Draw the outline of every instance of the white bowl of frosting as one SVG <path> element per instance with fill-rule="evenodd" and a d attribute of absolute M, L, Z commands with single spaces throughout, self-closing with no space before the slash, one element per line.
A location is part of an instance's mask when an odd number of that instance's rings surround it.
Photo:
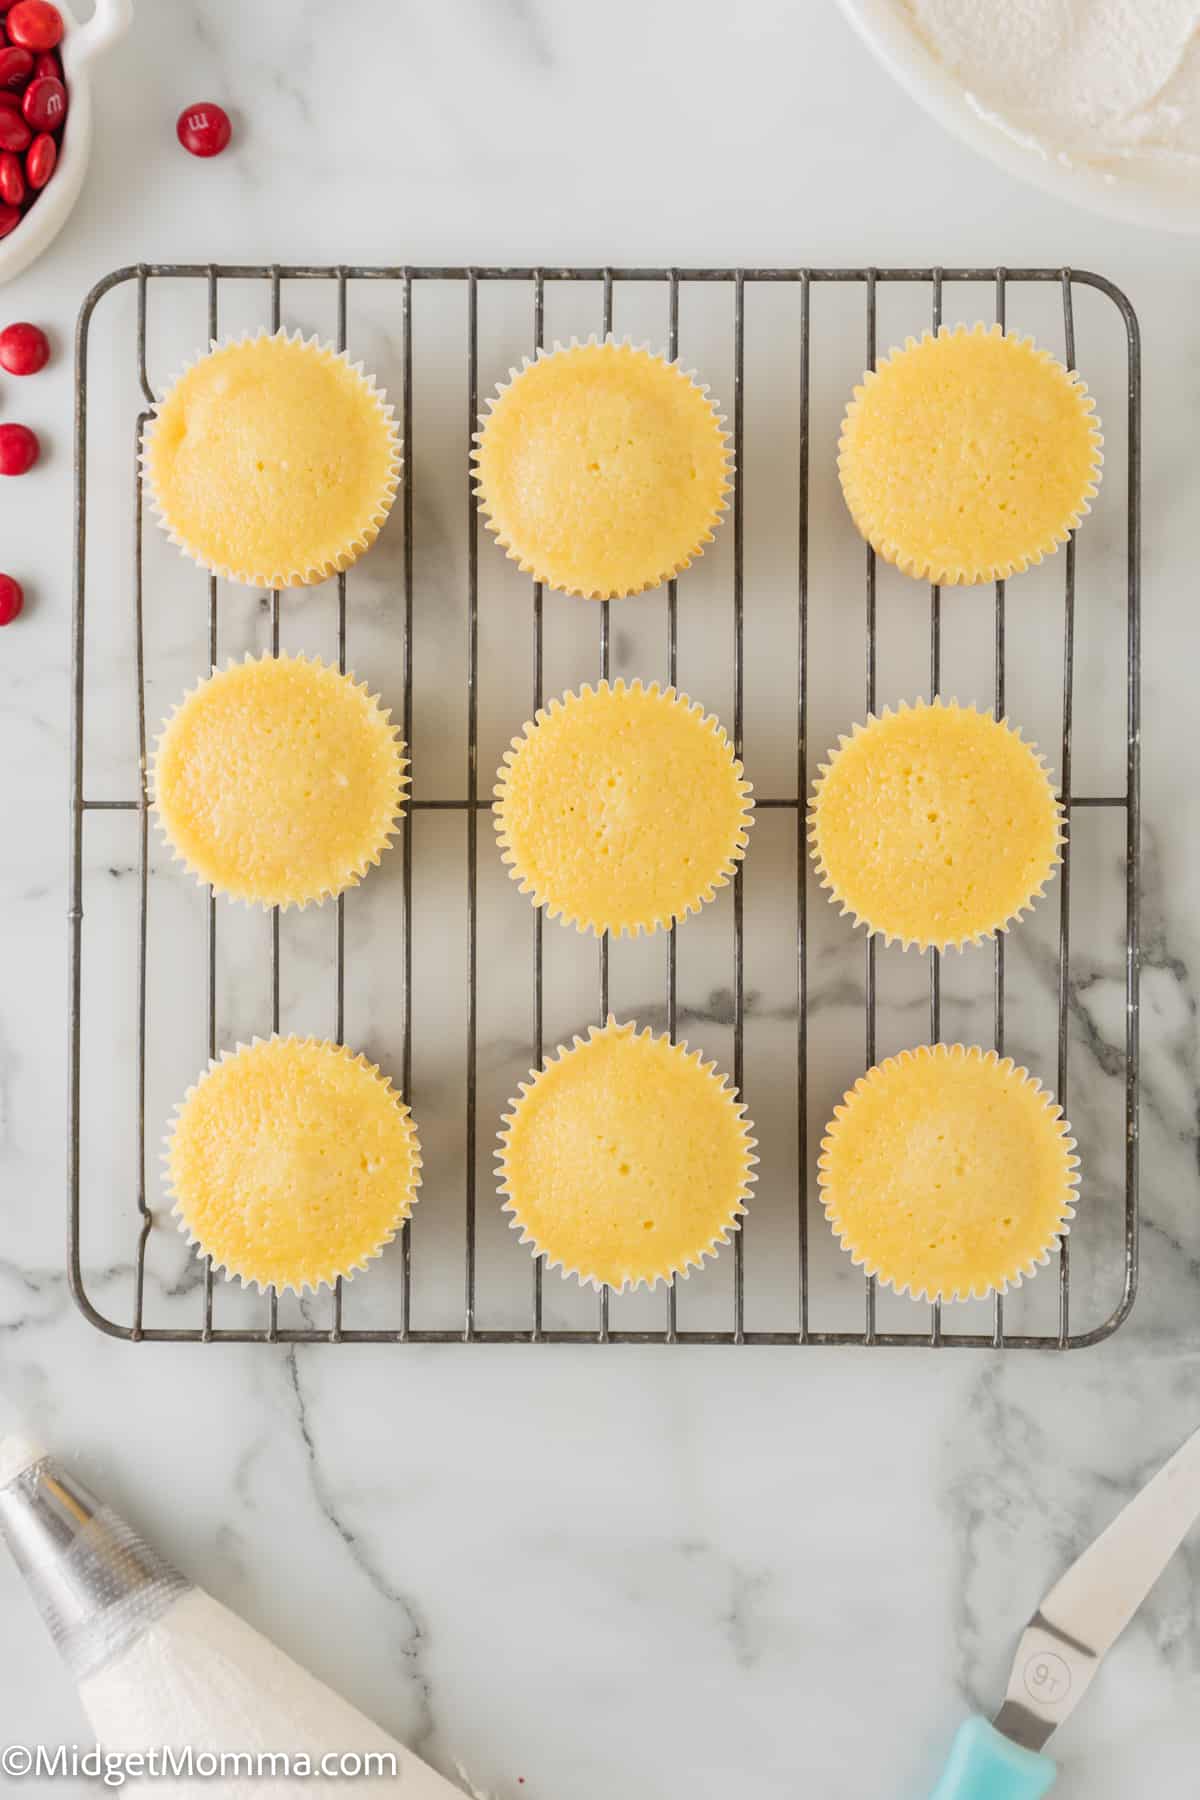
<path fill-rule="evenodd" d="M 1113 217 L 1188 232 L 1200 231 L 1200 0 L 1026 0 L 998 7 L 993 0 L 840 0 L 846 15 L 891 74 L 945 127 L 1000 166 L 1050 192 Z"/>

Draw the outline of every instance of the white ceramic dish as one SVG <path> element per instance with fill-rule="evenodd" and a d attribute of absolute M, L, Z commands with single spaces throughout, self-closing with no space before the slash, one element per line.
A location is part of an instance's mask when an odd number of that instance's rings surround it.
<path fill-rule="evenodd" d="M 90 153 L 92 118 L 90 75 L 92 61 L 122 36 L 132 20 L 132 0 L 97 0 L 92 17 L 81 25 L 62 0 L 54 0 L 64 20 L 64 36 L 60 50 L 68 96 L 68 113 L 57 167 L 36 203 L 7 238 L 0 240 L 0 284 L 26 269 L 56 237 L 80 194 Z"/>
<path fill-rule="evenodd" d="M 1014 175 L 1050 193 L 1116 219 L 1183 232 L 1200 232 L 1200 185 L 1193 191 L 1170 187 L 1134 173 L 1119 178 L 1082 165 L 1067 163 L 1038 147 L 1023 142 L 974 108 L 959 80 L 946 69 L 913 28 L 900 0 L 840 0 L 841 9 L 881 63 L 930 115 L 963 142 Z"/>

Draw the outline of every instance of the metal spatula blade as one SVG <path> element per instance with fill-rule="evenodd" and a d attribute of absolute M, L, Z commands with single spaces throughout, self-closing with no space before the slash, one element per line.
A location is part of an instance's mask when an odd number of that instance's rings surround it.
<path fill-rule="evenodd" d="M 999 1729 L 1026 1748 L 1039 1750 L 1084 1694 L 1101 1660 L 1134 1615 L 1200 1513 L 1200 1434 L 1198 1430 L 1114 1519 L 1048 1593 L 1020 1640 L 1004 1703 L 994 1721 Z"/>
<path fill-rule="evenodd" d="M 1196 1431 L 1049 1591 L 1021 1637 L 1003 1704 L 992 1725 L 979 1716 L 965 1722 L 933 1800 L 1038 1800 L 1055 1781 L 1055 1764 L 1041 1753 L 1049 1737 L 1081 1700 L 1102 1659 L 1133 1616 L 1200 1513 L 1200 1430 Z"/>

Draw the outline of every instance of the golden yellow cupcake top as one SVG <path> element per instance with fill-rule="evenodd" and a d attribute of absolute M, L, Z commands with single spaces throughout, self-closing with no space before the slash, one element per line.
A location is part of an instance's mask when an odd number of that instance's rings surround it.
<path fill-rule="evenodd" d="M 175 853 L 200 880 L 233 897 L 270 906 L 304 905 L 357 883 L 387 847 L 403 806 L 407 761 L 389 715 L 364 686 L 315 658 L 266 655 L 231 664 L 197 685 L 166 722 L 152 760 L 151 791 L 158 822 Z"/>
<path fill-rule="evenodd" d="M 673 690 L 618 680 L 552 700 L 508 750 L 496 784 L 495 825 L 510 874 L 539 906 L 584 930 L 638 933 L 687 917 L 725 885 L 745 850 L 752 814 L 751 791 L 723 727 L 698 704 Z"/>
<path fill-rule="evenodd" d="M 754 1141 L 733 1089 L 700 1054 L 610 1017 L 607 1025 L 557 1052 L 522 1088 L 501 1134 L 501 1189 L 513 1227 L 549 1265 L 594 1286 L 653 1286 L 700 1265 L 735 1229 L 751 1192 Z"/>
<path fill-rule="evenodd" d="M 811 851 L 823 884 L 854 922 L 907 946 L 957 948 L 1003 929 L 1038 898 L 1059 860 L 1062 813 L 1042 760 L 1009 724 L 952 701 L 889 708 L 843 738 L 816 780 L 809 814 Z"/>
<path fill-rule="evenodd" d="M 965 1299 L 1002 1291 L 1034 1272 L 1070 1228 L 1079 1164 L 1061 1109 L 1030 1074 L 992 1051 L 939 1044 L 902 1052 L 866 1073 L 836 1109 L 819 1156 L 819 1178 L 825 1212 L 838 1239 L 867 1274 L 916 1299 Z"/>
<path fill-rule="evenodd" d="M 845 414 L 838 465 L 845 499 L 858 529 L 879 554 L 908 574 L 944 584 L 969 584 L 1006 577 L 1040 561 L 1066 539 L 1088 510 L 1100 477 L 1102 437 L 1083 381 L 1030 340 L 979 324 L 909 339 L 864 376 Z"/>
<path fill-rule="evenodd" d="M 233 581 L 266 588 L 292 587 L 319 581 L 351 564 L 374 540 L 392 504 L 400 474 L 400 442 L 391 407 L 359 365 L 325 345 L 281 332 L 219 343 L 182 373 L 159 403 L 145 435 L 144 465 L 152 502 L 172 540 L 200 565 Z"/>
<path fill-rule="evenodd" d="M 351 1275 L 379 1253 L 410 1213 L 420 1181 L 421 1151 L 409 1111 L 375 1066 L 341 1046 L 295 1037 L 255 1040 L 213 1063 L 182 1101 L 166 1145 L 167 1178 L 177 1220 L 190 1241 L 228 1275 L 261 1288 L 315 1289 Z"/>
<path fill-rule="evenodd" d="M 712 538 L 730 488 L 731 461 L 720 417 L 707 392 L 678 367 L 645 349 L 607 339 L 541 353 L 499 390 L 476 438 L 475 460 L 480 505 L 489 530 L 525 573 L 557 590 L 587 598 L 617 598 L 657 586 L 688 566 Z"/>

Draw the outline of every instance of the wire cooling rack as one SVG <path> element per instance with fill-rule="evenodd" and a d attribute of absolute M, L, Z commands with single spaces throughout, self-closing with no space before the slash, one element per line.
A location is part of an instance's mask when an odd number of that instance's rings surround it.
<path fill-rule="evenodd" d="M 1120 1325 L 1135 1299 L 1138 1254 L 1139 475 L 1140 387 L 1138 323 L 1127 297 L 1096 273 L 1065 269 L 729 269 L 224 266 L 154 264 L 118 269 L 99 282 L 84 302 L 77 327 L 75 583 L 72 640 L 72 739 L 69 994 L 69 1276 L 75 1300 L 101 1331 L 135 1341 L 376 1342 L 590 1342 L 1069 1348 L 1100 1342 Z M 89 342 L 97 306 L 110 289 L 135 285 L 139 433 L 155 397 L 147 366 L 148 297 L 198 285 L 206 295 L 209 336 L 217 336 L 228 283 L 260 283 L 271 325 L 288 324 L 281 283 L 319 284 L 335 298 L 338 347 L 353 346 L 352 299 L 368 284 L 385 284 L 395 304 L 406 475 L 402 490 L 403 580 L 395 627 L 400 637 L 402 733 L 411 747 L 414 722 L 413 490 L 421 484 L 421 446 L 413 444 L 414 296 L 425 283 L 449 283 L 465 296 L 461 515 L 466 534 L 466 791 L 453 799 L 413 799 L 402 829 L 401 1005 L 403 1038 L 397 1085 L 409 1095 L 413 1079 L 414 819 L 425 807 L 465 818 L 466 929 L 460 955 L 466 992 L 462 1316 L 451 1328 L 428 1328 L 413 1320 L 414 1247 L 408 1225 L 391 1255 L 399 1258 L 397 1318 L 365 1329 L 344 1324 L 341 1283 L 330 1298 L 328 1322 L 286 1323 L 272 1291 L 251 1323 L 220 1324 L 211 1267 L 193 1281 L 194 1319 L 185 1326 L 147 1323 L 147 1249 L 158 1230 L 145 1170 L 162 1121 L 147 1119 L 148 924 L 151 892 L 146 772 L 147 712 L 141 479 L 135 455 L 129 474 L 134 545 L 131 592 L 102 595 L 105 606 L 133 609 L 135 657 L 128 684 L 136 713 L 139 792 L 95 799 L 85 788 L 84 707 L 90 696 L 86 655 L 88 617 L 89 447 Z M 732 336 L 732 433 L 737 475 L 732 504 L 732 737 L 741 755 L 745 723 L 745 383 L 748 294 L 766 284 L 787 284 L 798 301 L 799 402 L 789 425 L 798 442 L 794 595 L 797 659 L 793 742 L 795 793 L 756 796 L 759 813 L 792 818 L 793 949 L 776 977 L 794 1003 L 795 1163 L 773 1179 L 794 1214 L 794 1264 L 782 1277 L 792 1293 L 793 1321 L 761 1329 L 744 1250 L 756 1213 L 722 1256 L 733 1263 L 726 1320 L 717 1328 L 687 1328 L 675 1286 L 653 1297 L 659 1315 L 649 1328 L 620 1329 L 606 1290 L 583 1325 L 556 1326 L 539 1262 L 531 1268 L 526 1324 L 493 1329 L 479 1314 L 477 1268 L 481 1196 L 476 1152 L 495 1128 L 478 1110 L 479 1002 L 489 977 L 479 955 L 480 873 L 477 821 L 489 805 L 490 769 L 479 767 L 479 524 L 466 467 L 480 402 L 479 296 L 515 282 L 532 296 L 524 349 L 542 346 L 551 284 L 591 284 L 599 304 L 591 329 L 612 330 L 615 295 L 652 283 L 666 300 L 660 344 L 672 358 L 680 351 L 680 296 L 704 284 L 728 297 Z M 812 694 L 823 673 L 810 659 L 810 475 L 815 454 L 810 415 L 817 291 L 860 296 L 866 325 L 861 357 L 874 366 L 881 297 L 929 290 L 911 329 L 940 325 L 949 286 L 986 283 L 1002 326 L 1014 284 L 1036 284 L 1061 302 L 1061 351 L 1074 367 L 1076 298 L 1086 289 L 1112 303 L 1122 328 L 1124 418 L 1105 417 L 1108 438 L 1123 428 L 1123 786 L 1100 794 L 1072 790 L 1072 740 L 1076 717 L 1076 543 L 1056 559 L 1062 573 L 1061 742 L 1053 746 L 1068 825 L 1087 809 L 1108 809 L 1121 819 L 1123 1021 L 1117 1085 L 1124 1117 L 1112 1245 L 1117 1302 L 1098 1324 L 1073 1329 L 1070 1239 L 1041 1282 L 1057 1282 L 1057 1323 L 1045 1330 L 1005 1329 L 1006 1300 L 995 1298 L 986 1326 L 957 1330 L 950 1309 L 908 1304 L 895 1328 L 880 1323 L 882 1296 L 859 1278 L 858 1319 L 838 1329 L 817 1328 L 814 1231 L 824 1228 L 809 1193 L 815 1144 L 808 1114 L 810 1002 L 814 973 L 803 810 L 816 760 L 828 746 L 810 735 Z M 136 1203 L 92 1182 L 81 1164 L 81 1113 L 94 1067 L 83 1054 L 83 915 L 89 884 L 86 839 L 98 818 L 129 814 L 136 837 L 136 1047 L 128 1071 L 128 1121 L 136 1135 Z M 92 1209 L 127 1209 L 135 1236 L 129 1317 L 110 1318 L 89 1294 L 80 1232 Z M 1068 832 L 1057 889 L 1042 905 L 1056 910 L 1057 1095 L 1067 1103 L 1072 974 L 1072 835 Z M 730 981 L 733 1082 L 745 1092 L 746 938 L 742 864 L 733 885 Z M 859 715 L 892 695 L 878 693 L 877 565 L 869 548 L 863 555 L 865 626 Z M 876 1061 L 878 948 L 859 937 L 862 1068 Z M 528 694 L 515 703 L 521 718 L 545 699 L 543 590 L 534 584 L 529 609 Z M 543 915 L 533 909 L 527 1057 L 535 1066 L 543 1055 Z M 1005 712 L 1007 594 L 1001 581 L 991 603 L 992 687 L 997 716 Z M 207 1037 L 210 1056 L 219 1048 L 217 949 L 219 900 L 207 895 Z M 991 1039 L 1002 1053 L 1006 1044 L 1006 942 L 1002 935 L 991 948 Z M 944 599 L 936 586 L 928 592 L 928 692 L 942 690 Z M 673 1038 L 680 1024 L 676 931 L 667 937 L 661 1016 Z M 676 680 L 680 648 L 679 588 L 665 590 L 666 667 L 642 672 Z M 336 1036 L 343 1038 L 347 951 L 343 895 L 336 907 Z M 942 963 L 936 952 L 928 958 L 927 1038 L 942 1036 Z M 608 603 L 596 607 L 595 675 L 609 675 L 614 625 Z M 348 582 L 344 573 L 330 587 L 341 668 L 347 667 Z M 277 912 L 271 926 L 271 1026 L 280 1027 L 280 932 Z M 598 943 L 595 1019 L 609 1013 L 610 943 Z M 219 584 L 208 581 L 209 665 L 218 658 Z M 270 645 L 280 651 L 280 593 L 269 595 Z M 421 1211 L 439 1203 L 426 1189 Z M 106 434 L 97 447 L 116 457 Z"/>

